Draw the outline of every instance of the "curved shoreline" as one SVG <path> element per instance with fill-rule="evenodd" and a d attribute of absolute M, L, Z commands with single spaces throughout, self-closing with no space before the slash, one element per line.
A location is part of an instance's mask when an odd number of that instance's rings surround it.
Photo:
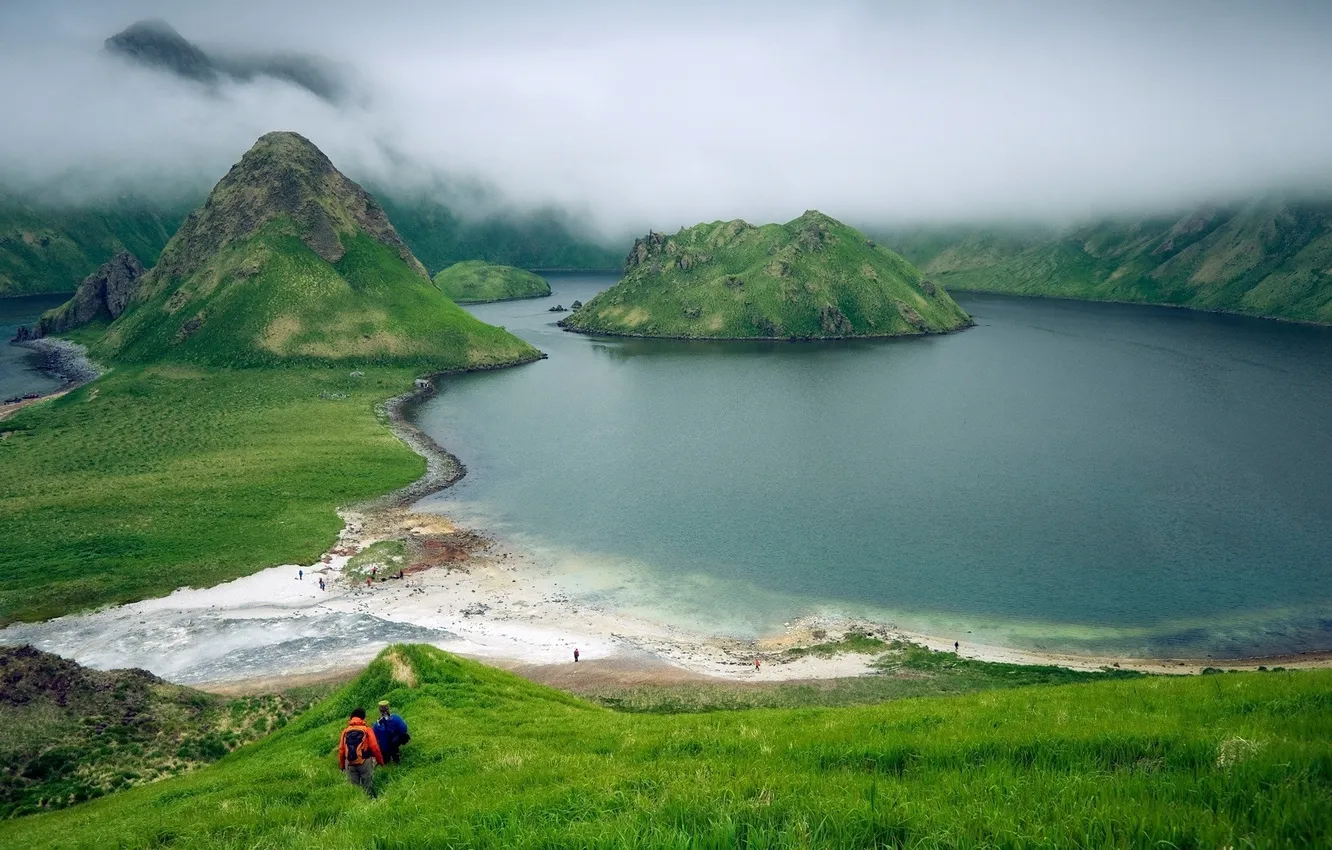
<path fill-rule="evenodd" d="M 750 641 L 687 631 L 662 623 L 643 621 L 620 612 L 595 609 L 585 603 L 569 600 L 567 610 L 539 619 L 543 629 L 585 634 L 589 611 L 609 620 L 605 636 L 613 638 L 625 655 L 639 655 L 647 665 L 709 676 L 733 675 L 738 664 L 747 672 L 755 655 L 776 668 L 794 665 L 787 673 L 772 678 L 831 678 L 869 674 L 872 656 L 839 655 L 828 658 L 805 656 L 796 663 L 782 658 L 788 649 L 811 646 L 822 641 L 815 634 L 838 634 L 855 629 L 920 644 L 938 651 L 952 651 L 954 639 L 900 629 L 890 624 L 847 617 L 806 616 L 793 621 L 784 632 Z M 1332 667 L 1332 651 L 1241 657 L 1142 657 L 1026 649 L 984 644 L 968 644 L 959 654 L 976 660 L 1027 665 L 1053 665 L 1082 670 L 1117 668 L 1164 674 L 1196 673 L 1216 665 L 1230 669 L 1255 669 L 1259 666 Z M 466 475 L 466 465 L 408 419 L 409 406 L 437 393 L 433 385 L 391 399 L 383 405 L 392 432 L 427 461 L 428 473 L 412 485 L 353 509 L 357 514 L 390 507 L 402 512 L 417 500 L 450 487 Z M 535 564 L 532 554 L 504 546 L 484 529 L 469 530 L 485 542 L 471 559 L 486 565 L 505 562 L 500 582 L 476 582 L 465 590 L 468 596 L 484 594 L 497 608 L 525 604 L 505 585 L 519 583 L 519 564 Z M 540 661 L 520 655 L 510 657 L 485 653 L 478 656 L 513 666 L 541 667 Z M 521 580 L 530 581 L 537 576 L 525 571 Z M 447 516 L 427 514 L 447 521 Z"/>

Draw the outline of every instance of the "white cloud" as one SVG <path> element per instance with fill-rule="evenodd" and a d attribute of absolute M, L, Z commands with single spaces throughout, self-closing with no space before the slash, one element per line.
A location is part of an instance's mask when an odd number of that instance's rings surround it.
<path fill-rule="evenodd" d="M 590 212 L 599 226 L 614 233 L 734 217 L 783 221 L 812 206 L 855 221 L 1074 215 L 1167 206 L 1291 187 L 1332 191 L 1332 8 L 1314 3 L 1056 4 L 1052 3 L 860 4 L 487 4 L 484 10 L 408 2 L 187 4 L 67 1 L 0 10 L 0 113 L 9 119 L 0 139 L 0 170 L 8 182 L 57 180 L 72 193 L 214 181 L 262 131 L 293 128 L 309 136 L 353 176 L 392 186 L 417 185 L 428 174 L 484 181 L 516 205 L 556 204 Z M 101 39 L 147 15 L 160 17 L 203 46 L 311 51 L 351 66 L 365 95 L 348 107 L 333 106 L 273 80 L 223 87 L 217 94 L 101 56 Z"/>

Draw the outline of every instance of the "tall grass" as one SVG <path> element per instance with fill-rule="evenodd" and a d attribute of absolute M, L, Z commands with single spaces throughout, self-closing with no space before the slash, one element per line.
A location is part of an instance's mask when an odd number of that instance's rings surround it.
<path fill-rule="evenodd" d="M 200 772 L 69 810 L 0 826 L 0 845 L 31 847 L 122 846 L 392 848 L 421 847 L 1218 847 L 1327 846 L 1332 828 L 1332 672 L 1260 673 L 1047 686 L 838 709 L 767 709 L 690 715 L 631 715 L 612 712 L 427 647 L 397 647 L 421 682 L 410 688 L 393 678 L 394 665 L 378 660 L 366 674 L 280 732 Z M 413 740 L 402 765 L 378 772 L 379 799 L 369 801 L 336 774 L 331 751 L 347 711 L 388 696 L 412 726 Z"/>

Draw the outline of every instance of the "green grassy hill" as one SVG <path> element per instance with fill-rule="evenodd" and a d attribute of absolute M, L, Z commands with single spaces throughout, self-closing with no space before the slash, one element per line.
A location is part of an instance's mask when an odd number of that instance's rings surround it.
<path fill-rule="evenodd" d="M 59 399 L 26 408 L 0 424 L 0 572 L 0 623 L 41 619 L 91 607 L 168 593 L 177 587 L 213 584 L 281 563 L 312 563 L 342 527 L 335 508 L 407 485 L 424 472 L 424 461 L 395 438 L 376 411 L 378 402 L 411 389 L 413 377 L 424 372 L 494 367 L 534 360 L 540 353 L 516 337 L 473 318 L 436 289 L 372 199 L 338 172 L 312 144 L 293 133 L 264 136 L 175 234 L 154 268 L 140 278 L 126 310 L 111 324 L 94 323 L 72 333 L 112 370 L 110 374 Z"/>
<path fill-rule="evenodd" d="M 147 266 L 151 266 L 189 209 L 171 205 L 127 200 L 83 206 L 41 204 L 0 190 L 0 297 L 74 291 L 81 281 L 117 253 L 128 250 Z"/>
<path fill-rule="evenodd" d="M 551 292 L 549 284 L 540 276 L 522 269 L 475 260 L 457 263 L 435 275 L 433 282 L 447 297 L 458 303 L 478 303 L 548 296 Z"/>
<path fill-rule="evenodd" d="M 166 682 L 143 670 L 98 671 L 29 647 L 0 648 L 0 702 L 8 721 L 0 732 L 0 760 L 7 768 L 0 776 L 0 818 L 59 808 L 193 769 L 285 725 L 291 716 L 309 707 L 327 688 L 309 688 L 287 694 L 228 699 Z"/>
<path fill-rule="evenodd" d="M 69 809 L 0 824 L 0 844 L 16 847 L 290 847 L 295 848 L 550 847 L 1219 847 L 1324 846 L 1332 836 L 1332 672 L 1228 674 L 1029 688 L 838 709 L 762 709 L 686 715 L 620 714 L 432 648 L 393 647 L 356 680 L 273 735 L 199 771 Z M 333 747 L 349 710 L 387 697 L 399 707 L 414 734 L 401 765 L 377 771 L 378 799 L 369 800 L 336 772 Z"/>
<path fill-rule="evenodd" d="M 395 363 L 435 370 L 487 367 L 535 359 L 539 354 L 519 338 L 478 321 L 438 292 L 374 199 L 340 173 L 310 142 L 293 133 L 271 133 L 261 138 L 216 186 L 205 205 L 191 214 L 163 251 L 158 263 L 141 279 L 124 314 L 111 324 L 95 352 L 120 361 L 153 362 L 167 359 L 222 366 L 250 366 L 298 362 Z"/>
<path fill-rule="evenodd" d="M 888 236 L 886 240 L 938 281 L 953 289 L 1161 304 L 1332 324 L 1332 206 L 1326 203 L 1263 201 L 1232 208 L 1202 207 L 1185 215 L 1098 222 L 1061 233 L 997 229 L 918 231 Z"/>
<path fill-rule="evenodd" d="M 560 323 L 569 330 L 622 335 L 700 338 L 823 338 L 908 335 L 953 330 L 970 324 L 970 318 L 943 292 L 900 256 L 873 244 L 863 234 L 813 210 L 788 223 L 755 227 L 742 221 L 705 223 L 668 236 L 654 232 L 636 241 L 627 259 L 625 277 L 612 288 L 596 296 Z"/>

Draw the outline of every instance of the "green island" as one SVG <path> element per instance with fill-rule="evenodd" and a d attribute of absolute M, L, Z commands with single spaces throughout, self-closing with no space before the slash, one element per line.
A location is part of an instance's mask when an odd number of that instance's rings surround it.
<path fill-rule="evenodd" d="M 1023 295 L 1169 305 L 1332 325 L 1332 204 L 1307 200 L 1262 199 L 1234 206 L 1207 205 L 1173 216 L 1094 221 L 1065 231 L 1011 226 L 930 228 L 884 236 L 884 240 L 934 278 L 951 289 Z"/>
<path fill-rule="evenodd" d="M 541 357 L 530 345 L 471 316 L 438 292 L 370 195 L 339 173 L 317 148 L 293 132 L 264 135 L 172 237 L 156 265 L 139 279 L 122 314 L 108 324 L 104 315 L 68 333 L 109 369 L 104 376 L 54 400 L 20 410 L 0 424 L 0 512 L 9 542 L 1 556 L 0 625 L 165 594 L 178 587 L 214 584 L 273 564 L 314 561 L 342 527 L 335 508 L 409 484 L 424 472 L 424 461 L 392 434 L 377 408 L 385 399 L 411 391 L 416 375 L 520 364 Z"/>
<path fill-rule="evenodd" d="M 740 220 L 697 225 L 670 236 L 654 232 L 636 240 L 626 260 L 623 280 L 583 305 L 559 323 L 568 330 L 615 335 L 717 339 L 739 338 L 808 339 L 897 336 L 947 332 L 968 326 L 971 318 L 941 289 L 900 256 L 877 245 L 860 232 L 818 212 L 809 211 L 789 223 L 756 227 Z"/>
<path fill-rule="evenodd" d="M 495 848 L 584 847 L 882 847 L 1103 846 L 1136 847 L 1321 846 L 1332 838 L 1326 803 L 1332 783 L 1332 671 L 1244 673 L 1047 685 L 838 708 L 797 707 L 682 714 L 635 714 L 613 711 L 507 673 L 424 646 L 393 646 L 352 681 L 280 729 L 200 770 L 71 808 L 0 823 L 0 843 L 18 847 L 156 846 L 337 848 L 461 846 Z M 350 709 L 389 698 L 413 730 L 401 764 L 379 770 L 374 800 L 344 781 L 334 765 L 333 751 Z"/>
<path fill-rule="evenodd" d="M 458 262 L 433 277 L 435 285 L 449 298 L 457 303 L 479 303 L 550 296 L 550 287 L 546 280 L 532 272 L 510 266 L 494 264 L 479 260 Z"/>

